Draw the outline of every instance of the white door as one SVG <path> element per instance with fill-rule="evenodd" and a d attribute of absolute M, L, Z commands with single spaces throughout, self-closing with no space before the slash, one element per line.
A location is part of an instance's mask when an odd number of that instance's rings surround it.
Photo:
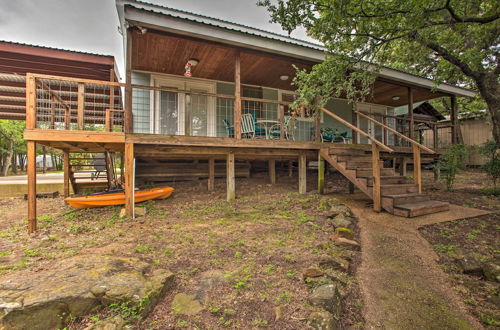
<path fill-rule="evenodd" d="M 372 137 L 382 142 L 384 141 L 384 131 L 382 127 L 371 121 L 357 114 L 357 119 L 358 127 Z M 387 107 L 379 105 L 364 103 L 358 103 L 356 106 L 357 110 L 366 114 L 377 121 L 383 124 L 383 115 L 386 115 L 387 111 Z M 358 132 L 358 140 L 360 144 L 371 144 L 371 140 L 366 137 L 362 136 Z"/>

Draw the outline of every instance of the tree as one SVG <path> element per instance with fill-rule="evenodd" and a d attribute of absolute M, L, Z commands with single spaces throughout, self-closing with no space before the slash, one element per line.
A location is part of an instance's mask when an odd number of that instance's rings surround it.
<path fill-rule="evenodd" d="M 13 155 L 17 155 L 26 152 L 25 142 L 23 138 L 23 133 L 25 126 L 25 121 L 20 121 L 0 120 L 0 160 L 2 165 L 0 169 L 0 176 L 6 176 L 8 172 L 9 167 L 13 160 Z"/>
<path fill-rule="evenodd" d="M 493 135 L 496 142 L 500 145 L 500 87 L 498 78 L 500 73 L 500 2 L 496 0 L 382 0 L 361 1 L 357 0 L 279 0 L 273 3 L 269 0 L 262 0 L 257 3 L 267 7 L 271 15 L 271 21 L 279 23 L 289 33 L 299 27 L 304 27 L 309 36 L 323 43 L 329 55 L 323 63 L 314 66 L 311 72 L 299 71 L 294 81 L 298 88 L 299 96 L 297 103 L 313 105 L 314 95 L 321 95 L 323 104 L 331 97 L 345 96 L 352 101 L 361 99 L 369 93 L 377 72 L 383 65 L 422 75 L 439 83 L 448 83 L 475 87 L 486 103 L 493 125 Z"/>

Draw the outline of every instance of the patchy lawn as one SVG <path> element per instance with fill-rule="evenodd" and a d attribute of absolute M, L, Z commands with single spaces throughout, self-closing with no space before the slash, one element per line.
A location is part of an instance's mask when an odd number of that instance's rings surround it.
<path fill-rule="evenodd" d="M 500 318 L 498 314 L 500 307 L 500 284 L 486 277 L 483 270 L 489 263 L 500 264 L 500 197 L 482 195 L 481 190 L 487 180 L 486 175 L 481 170 L 468 170 L 459 174 L 454 191 L 446 192 L 440 184 L 434 185 L 442 189 L 432 191 L 434 198 L 465 206 L 478 208 L 492 211 L 492 214 L 472 219 L 459 220 L 422 227 L 420 232 L 430 243 L 439 256 L 439 262 L 445 272 L 449 274 L 449 278 L 452 285 L 467 305 L 472 314 L 486 327 L 496 328 L 500 327 Z"/>
<path fill-rule="evenodd" d="M 321 310 L 308 301 L 313 289 L 323 284 L 338 283 L 344 298 L 341 321 L 343 326 L 363 326 L 360 310 L 362 303 L 353 274 L 360 253 L 336 245 L 332 239 L 334 228 L 329 221 L 330 204 L 335 202 L 334 197 L 322 197 L 313 193 L 302 195 L 296 194 L 295 179 L 286 177 L 279 178 L 278 184 L 271 187 L 263 177 L 237 180 L 238 199 L 231 203 L 225 201 L 225 186 L 223 182 L 217 183 L 215 192 L 210 193 L 205 190 L 205 182 L 172 184 L 177 189 L 172 197 L 163 201 L 154 201 L 141 204 L 147 211 L 147 215 L 133 220 L 119 218 L 119 207 L 76 211 L 65 205 L 61 198 L 53 200 L 39 200 L 39 232 L 30 238 L 26 233 L 26 202 L 20 199 L 0 200 L 0 275 L 22 269 L 42 269 L 50 267 L 53 260 L 79 254 L 97 257 L 102 254 L 139 257 L 150 262 L 153 268 L 167 268 L 176 275 L 176 285 L 145 320 L 137 320 L 127 307 L 115 306 L 83 320 L 76 320 L 70 329 L 80 329 L 101 319 L 121 314 L 137 327 L 146 329 L 169 328 L 251 328 L 266 327 L 284 329 L 306 328 L 310 313 Z M 191 316 L 181 312 L 178 302 L 184 297 L 201 290 L 207 306 Z M 220 283 L 215 287 L 203 280 L 214 269 L 222 274 Z M 330 259 L 347 261 L 348 273 L 323 261 Z M 311 268 L 320 275 L 304 279 L 304 273 Z M 310 179 L 311 190 L 315 182 Z"/>

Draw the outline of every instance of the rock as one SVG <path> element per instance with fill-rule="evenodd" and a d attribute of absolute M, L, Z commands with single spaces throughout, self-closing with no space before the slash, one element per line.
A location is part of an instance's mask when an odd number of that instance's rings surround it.
<path fill-rule="evenodd" d="M 109 320 L 103 320 L 84 329 L 85 330 L 120 330 L 125 329 L 125 322 L 122 317 L 118 316 L 116 316 Z"/>
<path fill-rule="evenodd" d="M 345 247 L 352 250 L 360 250 L 360 246 L 358 242 L 342 237 L 340 237 L 336 234 L 334 234 L 330 236 L 330 239 L 335 242 L 336 245 L 343 247 Z"/>
<path fill-rule="evenodd" d="M 479 275 L 479 276 L 483 274 L 483 267 L 481 263 L 475 258 L 472 256 L 468 255 L 457 261 L 459 262 L 458 263 L 463 272 L 463 273 L 468 274 Z"/>
<path fill-rule="evenodd" d="M 210 270 L 200 274 L 201 279 L 200 280 L 197 288 L 195 292 L 196 299 L 201 302 L 205 304 L 207 299 L 208 292 L 219 286 L 223 285 L 229 281 L 229 278 L 225 277 L 225 273 L 220 270 Z"/>
<path fill-rule="evenodd" d="M 348 261 L 337 256 L 324 256 L 320 259 L 319 264 L 320 267 L 325 267 L 341 271 L 347 271 L 349 267 L 349 263 Z"/>
<path fill-rule="evenodd" d="M 329 211 L 330 213 L 330 217 L 333 218 L 339 215 L 342 215 L 350 217 L 352 214 L 350 208 L 342 204 L 338 204 L 336 205 L 332 205 Z"/>
<path fill-rule="evenodd" d="M 50 329 L 63 328 L 70 317 L 79 317 L 109 304 L 125 302 L 136 303 L 141 301 L 144 307 L 143 314 L 147 314 L 157 302 L 173 284 L 174 277 L 172 273 L 166 270 L 158 270 L 146 276 L 150 268 L 150 264 L 137 258 L 107 256 L 79 255 L 53 263 L 49 269 L 34 272 L 26 270 L 12 273 L 0 278 L 0 329 Z"/>
<path fill-rule="evenodd" d="M 314 306 L 318 306 L 331 313 L 337 320 L 340 315 L 341 309 L 341 295 L 338 289 L 336 284 L 325 284 L 314 289 L 308 301 Z"/>
<path fill-rule="evenodd" d="M 172 309 L 174 313 L 179 314 L 191 316 L 199 313 L 204 309 L 200 302 L 196 300 L 196 296 L 193 294 L 178 293 L 174 298 L 172 302 Z"/>
<path fill-rule="evenodd" d="M 492 281 L 500 282 L 500 265 L 494 262 L 490 262 L 485 264 L 483 268 L 483 272 L 485 277 Z"/>
<path fill-rule="evenodd" d="M 303 272 L 303 279 L 309 278 L 320 277 L 324 275 L 324 272 L 321 271 L 315 268 L 311 267 L 307 269 Z"/>
<path fill-rule="evenodd" d="M 323 197 L 319 202 L 319 204 L 317 208 L 320 211 L 329 211 L 333 208 L 338 205 L 340 205 L 340 203 L 337 199 L 329 197 Z"/>
<path fill-rule="evenodd" d="M 146 209 L 142 207 L 135 207 L 134 211 L 135 217 L 140 217 L 146 215 Z M 127 209 L 123 208 L 120 210 L 119 217 L 121 218 L 125 218 L 126 216 L 126 210 Z"/>
<path fill-rule="evenodd" d="M 337 227 L 335 230 L 336 233 L 341 237 L 343 237 L 349 239 L 353 239 L 354 237 L 354 232 L 351 230 L 347 228 L 343 227 Z"/>
<path fill-rule="evenodd" d="M 338 329 L 337 322 L 331 313 L 324 311 L 320 311 L 322 312 L 314 312 L 309 315 L 307 322 L 307 324 L 315 329 L 322 330 L 334 330 Z"/>
<path fill-rule="evenodd" d="M 353 222 L 352 218 L 348 217 L 347 217 L 343 214 L 339 214 L 329 220 L 332 225 L 336 228 L 341 227 L 348 228 L 352 228 L 353 226 Z"/>

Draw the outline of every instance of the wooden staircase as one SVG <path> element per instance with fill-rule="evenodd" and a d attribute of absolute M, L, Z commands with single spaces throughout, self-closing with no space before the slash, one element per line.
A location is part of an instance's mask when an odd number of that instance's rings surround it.
<path fill-rule="evenodd" d="M 90 191 L 102 190 L 111 188 L 117 186 L 117 181 L 113 163 L 113 158 L 109 152 L 104 152 L 106 153 L 94 155 L 86 153 L 71 153 L 69 160 L 69 171 L 68 175 L 74 194 L 79 194 Z"/>
<path fill-rule="evenodd" d="M 430 200 L 429 196 L 419 192 L 419 184 L 408 182 L 407 178 L 402 176 L 395 172 L 393 168 L 383 168 L 383 161 L 378 160 L 378 166 L 380 166 L 380 193 L 381 207 L 388 212 L 392 214 L 404 217 L 414 217 L 449 210 L 449 204 L 444 202 Z M 358 188 L 371 198 L 374 199 L 374 184 L 376 179 L 373 174 L 373 157 L 372 152 L 368 151 L 352 149 L 347 144 L 345 148 L 338 147 L 321 149 L 320 153 L 321 157 L 342 174 Z"/>

